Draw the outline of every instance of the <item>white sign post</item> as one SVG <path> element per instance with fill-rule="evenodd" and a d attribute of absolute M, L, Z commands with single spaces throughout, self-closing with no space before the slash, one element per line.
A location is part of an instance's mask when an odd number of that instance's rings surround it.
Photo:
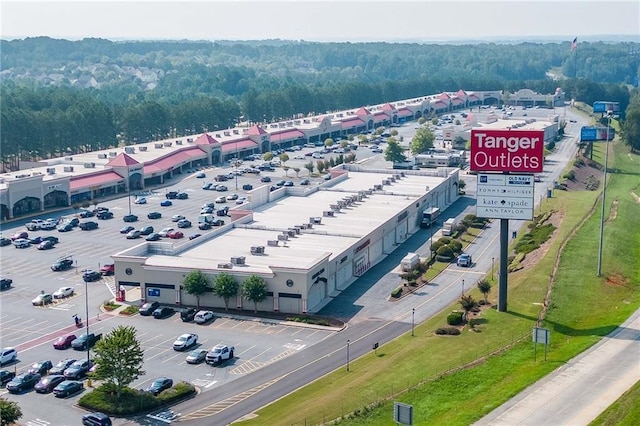
<path fill-rule="evenodd" d="M 476 216 L 485 218 L 504 219 L 532 220 L 534 211 L 534 179 L 533 175 L 519 175 L 487 174 L 479 173 L 477 179 L 477 195 Z"/>
<path fill-rule="evenodd" d="M 534 345 L 534 363 L 536 360 L 537 344 L 540 343 L 545 344 L 544 359 L 546 362 L 547 346 L 550 342 L 550 330 L 548 329 L 537 327 L 533 327 L 532 338 Z"/>

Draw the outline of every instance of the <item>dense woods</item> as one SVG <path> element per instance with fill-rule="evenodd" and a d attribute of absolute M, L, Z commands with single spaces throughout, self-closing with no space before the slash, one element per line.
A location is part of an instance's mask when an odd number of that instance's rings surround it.
<path fill-rule="evenodd" d="M 120 142 L 135 143 L 229 127 L 239 120 L 272 121 L 299 114 L 317 113 L 448 91 L 467 90 L 506 90 L 512 92 L 525 87 L 543 93 L 551 93 L 559 86 L 572 98 L 589 103 L 598 100 L 619 101 L 624 112 L 629 104 L 631 86 L 637 77 L 640 43 L 582 43 L 571 53 L 570 43 L 470 44 L 466 45 L 389 43 L 318 43 L 285 41 L 219 42 L 179 41 L 153 42 L 115 42 L 99 39 L 72 41 L 41 37 L 1 42 L 1 152 L 4 168 L 16 168 L 18 158 L 33 159 L 114 146 Z"/>

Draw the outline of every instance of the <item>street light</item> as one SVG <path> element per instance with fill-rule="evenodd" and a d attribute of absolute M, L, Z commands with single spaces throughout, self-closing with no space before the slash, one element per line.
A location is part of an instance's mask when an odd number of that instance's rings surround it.
<path fill-rule="evenodd" d="M 462 279 L 462 286 L 461 295 L 463 298 L 464 294 L 464 291 L 465 283 L 464 279 Z"/>
<path fill-rule="evenodd" d="M 87 339 L 86 341 L 87 361 L 89 364 L 90 360 L 90 352 L 89 329 L 89 320 L 88 297 L 88 282 L 85 276 L 83 276 L 83 279 L 85 283 L 85 311 L 86 331 Z"/>
<path fill-rule="evenodd" d="M 236 141 L 235 148 L 236 146 L 236 151 L 235 168 L 235 189 L 238 190 L 238 173 L 239 157 L 238 148 L 238 144 Z"/>
<path fill-rule="evenodd" d="M 492 257 L 492 261 L 491 274 L 491 279 L 493 282 L 494 278 L 494 263 L 495 259 L 496 258 Z"/>
<path fill-rule="evenodd" d="M 348 338 L 347 342 L 347 346 L 346 347 L 347 351 L 346 366 L 346 371 L 349 372 L 349 353 L 350 345 L 350 341 Z"/>
<path fill-rule="evenodd" d="M 414 337 L 414 333 L 415 315 L 415 308 L 412 308 L 412 329 L 411 333 L 412 337 Z"/>
<path fill-rule="evenodd" d="M 610 137 L 610 127 L 612 111 L 610 109 L 607 114 L 607 133 L 605 141 L 605 155 L 604 174 L 603 181 L 602 202 L 601 217 L 600 221 L 599 244 L 598 254 L 597 271 L 597 276 L 602 276 L 602 264 L 603 242 L 604 221 L 605 211 L 606 186 L 607 176 L 608 159 L 609 147 L 609 140 L 613 138 Z"/>

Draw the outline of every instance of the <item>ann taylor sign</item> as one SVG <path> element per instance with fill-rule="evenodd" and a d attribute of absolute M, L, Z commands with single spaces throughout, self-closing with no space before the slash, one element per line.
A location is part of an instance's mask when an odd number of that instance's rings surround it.
<path fill-rule="evenodd" d="M 490 130 L 474 129 L 471 133 L 471 150 L 470 167 L 471 171 L 484 172 L 538 173 L 543 171 L 544 151 L 544 132 L 527 130 Z"/>

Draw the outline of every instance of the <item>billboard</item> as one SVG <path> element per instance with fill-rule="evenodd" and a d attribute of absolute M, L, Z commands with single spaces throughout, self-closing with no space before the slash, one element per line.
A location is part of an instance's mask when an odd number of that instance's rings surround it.
<path fill-rule="evenodd" d="M 485 218 L 504 219 L 532 220 L 534 212 L 534 175 L 528 175 L 478 174 L 477 185 L 476 216 Z"/>
<path fill-rule="evenodd" d="M 470 166 L 470 171 L 485 172 L 539 173 L 543 171 L 544 154 L 544 130 L 513 130 L 473 129 L 471 133 Z"/>
<path fill-rule="evenodd" d="M 582 126 L 580 134 L 580 141 L 583 142 L 595 141 L 604 140 L 612 140 L 615 136 L 615 130 L 612 128 L 603 127 L 587 126 Z"/>
<path fill-rule="evenodd" d="M 614 113 L 619 113 L 620 110 L 618 102 L 598 101 L 597 101 L 593 103 L 593 112 L 596 113 L 606 113 L 610 111 Z"/>

